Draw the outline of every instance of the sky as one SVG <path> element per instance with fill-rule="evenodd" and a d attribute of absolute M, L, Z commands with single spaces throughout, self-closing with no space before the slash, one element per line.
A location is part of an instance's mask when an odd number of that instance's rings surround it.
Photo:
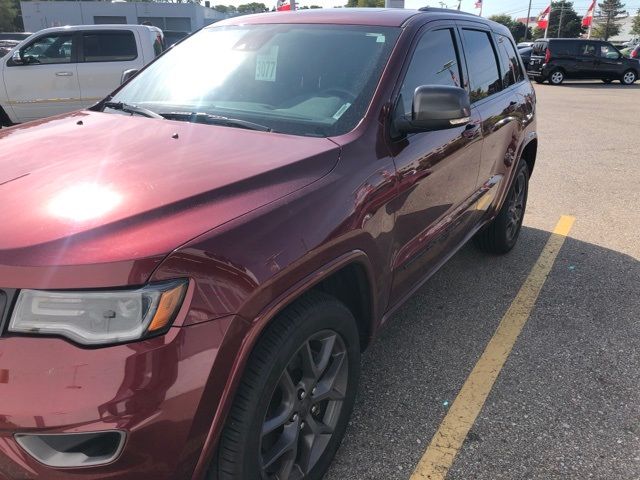
<path fill-rule="evenodd" d="M 482 13 L 483 18 L 490 15 L 506 13 L 516 18 L 521 17 L 526 17 L 529 3 L 529 0 L 483 0 L 484 3 Z M 457 0 L 405 0 L 405 8 L 419 8 L 425 6 L 439 7 L 441 1 L 449 8 L 457 8 Z M 310 5 L 319 5 L 326 8 L 346 4 L 346 0 L 296 0 L 299 6 Z M 254 1 L 261 1 L 269 7 L 275 6 L 277 0 L 212 0 L 212 4 L 220 3 L 237 5 Z M 532 0 L 531 16 L 537 16 L 548 4 L 549 0 Z M 579 15 L 583 15 L 587 10 L 592 0 L 574 0 L 574 7 Z M 479 13 L 479 9 L 474 8 L 475 0 L 461 0 L 461 10 L 477 14 Z M 640 0 L 622 0 L 626 5 L 626 9 L 634 15 L 640 6 Z"/>

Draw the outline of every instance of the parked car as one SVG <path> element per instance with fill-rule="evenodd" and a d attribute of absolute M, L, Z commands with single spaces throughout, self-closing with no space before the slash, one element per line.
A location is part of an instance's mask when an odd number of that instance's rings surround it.
<path fill-rule="evenodd" d="M 534 43 L 533 41 L 529 42 L 521 42 L 517 44 L 517 48 L 519 49 L 528 48 L 532 47 Z"/>
<path fill-rule="evenodd" d="M 0 57 L 2 57 L 7 54 L 16 46 L 20 43 L 19 41 L 15 40 L 0 40 Z"/>
<path fill-rule="evenodd" d="M 0 63 L 0 76 L 6 88 L 0 89 L 0 122 L 4 124 L 24 122 L 88 107 L 100 100 L 119 85 L 124 71 L 131 69 L 139 69 L 162 52 L 163 32 L 156 27 L 137 25 L 87 25 L 83 26 L 61 27 L 45 29 L 33 34 L 12 50 L 11 55 L 3 57 Z"/>
<path fill-rule="evenodd" d="M 636 60 L 640 61 L 640 44 L 638 44 L 630 53 L 629 57 Z"/>
<path fill-rule="evenodd" d="M 522 59 L 524 66 L 525 70 L 528 70 L 529 64 L 530 59 L 532 54 L 533 48 L 529 47 L 527 48 L 520 48 L 518 51 Z"/>
<path fill-rule="evenodd" d="M 637 62 L 627 59 L 612 45 L 608 42 L 597 40 L 573 39 L 543 39 L 535 42 L 529 64 L 528 73 L 530 77 L 541 83 L 547 80 L 554 85 L 561 85 L 565 79 L 600 79 L 607 83 L 617 80 L 626 85 L 631 85 L 637 80 L 640 70 Z"/>
<path fill-rule="evenodd" d="M 520 232 L 537 151 L 535 93 L 524 71 L 508 28 L 471 14 L 429 8 L 422 10 L 310 10 L 289 14 L 265 14 L 226 19 L 181 42 L 91 109 L 0 130 L 0 203 L 3 209 L 0 243 L 0 345 L 1 357 L 0 466 L 13 477 L 50 480 L 87 479 L 319 479 L 327 469 L 345 431 L 355 398 L 361 353 L 394 311 L 471 237 L 484 250 L 501 254 L 513 249 Z"/>

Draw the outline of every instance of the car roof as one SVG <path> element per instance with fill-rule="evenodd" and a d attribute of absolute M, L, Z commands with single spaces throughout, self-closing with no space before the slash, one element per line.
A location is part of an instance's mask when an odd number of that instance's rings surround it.
<path fill-rule="evenodd" d="M 39 34 L 64 31 L 76 31 L 99 30 L 114 30 L 125 29 L 129 30 L 134 29 L 144 29 L 152 31 L 161 31 L 159 28 L 152 26 L 132 24 L 102 24 L 98 25 L 76 25 L 56 27 L 52 27 L 40 30 L 35 33 Z"/>
<path fill-rule="evenodd" d="M 434 8 L 427 8 L 419 10 L 392 8 L 387 9 L 375 8 L 328 8 L 320 9 L 298 10 L 294 12 L 273 12 L 244 16 L 233 17 L 216 23 L 206 28 L 208 29 L 223 25 L 268 24 L 296 23 L 305 24 L 333 24 L 401 27 L 414 17 L 419 16 L 427 16 L 431 19 L 467 19 L 471 18 L 482 21 L 487 24 L 494 24 L 471 14 L 454 10 Z"/>

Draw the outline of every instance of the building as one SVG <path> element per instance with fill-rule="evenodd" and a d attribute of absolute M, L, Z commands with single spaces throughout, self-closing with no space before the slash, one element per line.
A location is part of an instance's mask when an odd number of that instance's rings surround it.
<path fill-rule="evenodd" d="M 528 26 L 533 26 L 535 25 L 537 21 L 537 17 L 533 16 L 529 18 Z M 516 21 L 525 25 L 527 25 L 527 17 L 523 17 L 519 18 L 516 18 Z"/>
<path fill-rule="evenodd" d="M 146 21 L 164 30 L 192 32 L 217 21 L 226 18 L 227 15 L 207 7 L 192 3 L 172 3 L 109 1 L 21 1 L 22 17 L 25 31 L 34 32 L 44 28 L 68 25 L 99 24 L 139 24 Z"/>

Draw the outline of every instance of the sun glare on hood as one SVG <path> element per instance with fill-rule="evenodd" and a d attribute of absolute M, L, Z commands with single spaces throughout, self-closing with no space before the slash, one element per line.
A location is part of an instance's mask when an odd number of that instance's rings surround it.
<path fill-rule="evenodd" d="M 121 201 L 121 195 L 106 187 L 93 183 L 83 183 L 66 189 L 51 200 L 48 209 L 55 216 L 76 221 L 84 221 L 100 217 L 114 209 Z"/>

